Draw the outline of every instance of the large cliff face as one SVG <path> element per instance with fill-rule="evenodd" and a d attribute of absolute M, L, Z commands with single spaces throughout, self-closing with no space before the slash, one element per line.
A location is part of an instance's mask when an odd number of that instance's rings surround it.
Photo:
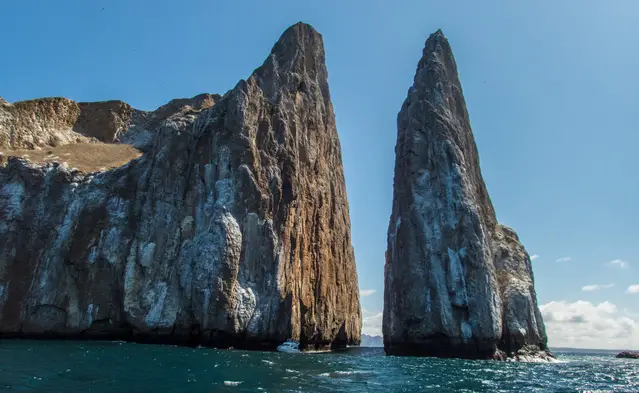
<path fill-rule="evenodd" d="M 136 144 L 145 154 L 115 170 L 84 174 L 57 164 L 37 166 L 13 157 L 0 170 L 0 298 L 0 337 L 63 337 L 110 338 L 209 345 L 272 346 L 292 336 L 306 346 L 342 346 L 360 342 L 361 319 L 357 281 L 340 147 L 329 93 L 322 38 L 312 27 L 298 23 L 283 34 L 263 65 L 224 96 L 199 96 L 187 102 L 173 101 L 152 113 L 137 111 L 122 103 L 76 104 L 67 100 L 56 101 L 69 109 L 33 113 L 25 129 L 17 128 L 16 103 L 3 120 L 14 125 L 9 135 L 24 135 L 29 144 L 39 145 L 39 135 L 70 135 Z M 64 119 L 45 117 L 54 113 L 65 113 Z"/>
<path fill-rule="evenodd" d="M 411 88 L 398 116 L 398 133 L 392 214 L 389 227 L 385 272 L 385 297 L 383 327 L 386 352 L 391 354 L 473 358 L 522 357 L 532 352 L 546 357 L 546 338 L 543 322 L 537 306 L 529 257 L 514 231 L 498 224 L 481 174 L 478 155 L 453 55 L 449 43 L 439 30 L 428 39 Z"/>

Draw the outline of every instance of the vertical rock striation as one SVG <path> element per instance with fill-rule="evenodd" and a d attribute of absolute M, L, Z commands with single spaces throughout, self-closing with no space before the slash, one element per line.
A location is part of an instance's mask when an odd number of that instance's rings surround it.
<path fill-rule="evenodd" d="M 29 103 L 34 109 L 29 113 L 15 109 L 28 104 L 1 104 L 0 135 L 9 136 L 5 144 L 74 143 L 72 137 L 131 143 L 143 149 L 144 155 L 115 170 L 84 174 L 57 164 L 37 166 L 15 157 L 0 167 L 0 294 L 0 337 L 116 338 L 140 341 L 269 348 L 288 338 L 299 339 L 304 347 L 339 347 L 360 342 L 361 314 L 341 153 L 328 86 L 322 37 L 312 27 L 300 23 L 289 28 L 282 36 L 263 65 L 224 96 L 198 96 L 189 100 L 175 100 L 152 113 L 137 111 L 122 102 L 79 104 L 63 99 L 47 99 Z"/>
<path fill-rule="evenodd" d="M 452 51 L 442 32 L 438 31 L 427 40 L 412 86 L 399 114 L 392 214 L 389 224 L 385 271 L 385 285 L 383 326 L 385 350 L 388 354 L 472 358 L 526 357 L 532 354 L 547 358 L 544 324 L 537 306 L 530 259 L 514 231 L 499 224 L 481 174 L 478 155 Z"/>

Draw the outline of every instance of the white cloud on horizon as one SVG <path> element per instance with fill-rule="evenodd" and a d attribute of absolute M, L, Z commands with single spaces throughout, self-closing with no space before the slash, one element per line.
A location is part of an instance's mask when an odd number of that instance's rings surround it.
<path fill-rule="evenodd" d="M 530 257 L 531 261 L 533 261 L 539 258 L 540 256 L 536 254 L 535 254 L 531 256 Z"/>
<path fill-rule="evenodd" d="M 596 290 L 612 288 L 616 285 L 613 283 L 610 284 L 604 284 L 606 285 L 601 284 L 587 285 L 583 287 L 582 286 L 582 291 L 587 292 L 598 291 Z"/>
<path fill-rule="evenodd" d="M 627 312 L 621 311 L 613 304 L 607 301 L 597 304 L 581 300 L 572 303 L 565 301 L 552 301 L 539 307 L 544 318 L 550 346 L 555 347 L 567 347 L 609 349 L 621 350 L 626 349 L 639 348 L 639 321 Z"/>
<path fill-rule="evenodd" d="M 563 262 L 568 262 L 572 260 L 572 258 L 570 257 L 561 257 L 556 260 L 556 262 L 562 263 Z"/>
<path fill-rule="evenodd" d="M 617 259 L 606 263 L 606 265 L 613 267 L 617 267 L 623 269 L 628 268 L 629 265 L 627 261 L 619 260 L 621 259 Z"/>
<path fill-rule="evenodd" d="M 373 289 L 363 289 L 365 290 L 360 290 L 360 296 L 363 297 L 369 296 L 377 292 Z"/>
<path fill-rule="evenodd" d="M 619 310 L 615 304 L 605 301 L 598 304 L 581 300 L 576 302 L 558 301 L 552 301 L 540 306 L 551 347 L 567 347 L 601 349 L 626 350 L 639 349 L 639 314 L 630 312 L 630 310 Z M 383 312 L 362 309 L 362 333 L 372 336 L 382 336 L 382 328 Z"/>
<path fill-rule="evenodd" d="M 631 294 L 639 294 L 639 284 L 635 284 L 637 285 L 633 285 L 629 286 L 627 290 L 626 289 L 626 293 Z"/>
<path fill-rule="evenodd" d="M 382 336 L 382 326 L 383 312 L 372 312 L 362 309 L 362 317 L 363 315 L 362 324 L 362 333 L 372 336 Z"/>

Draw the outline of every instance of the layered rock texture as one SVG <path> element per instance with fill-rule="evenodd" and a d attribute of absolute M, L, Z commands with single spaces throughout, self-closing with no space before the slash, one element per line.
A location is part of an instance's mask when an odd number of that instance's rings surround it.
<path fill-rule="evenodd" d="M 263 65 L 224 96 L 207 95 L 173 101 L 153 112 L 138 111 L 123 102 L 81 103 L 55 98 L 0 105 L 0 146 L 36 148 L 81 141 L 131 143 L 145 154 L 118 169 L 84 174 L 58 164 L 36 165 L 19 158 L 9 158 L 0 171 L 0 337 L 41 337 L 102 338 L 183 344 L 270 348 L 289 338 L 300 339 L 302 347 L 339 347 L 360 342 L 361 318 L 357 281 L 340 148 L 328 86 L 322 37 L 310 26 L 298 23 L 284 33 Z"/>
<path fill-rule="evenodd" d="M 388 246 L 386 255 L 383 327 L 385 349 L 388 354 L 472 358 L 550 358 L 544 324 L 537 305 L 530 258 L 514 231 L 498 223 L 480 171 L 479 159 L 452 51 L 442 32 L 438 31 L 428 39 L 411 88 L 399 114 L 392 214 L 388 232 Z"/>

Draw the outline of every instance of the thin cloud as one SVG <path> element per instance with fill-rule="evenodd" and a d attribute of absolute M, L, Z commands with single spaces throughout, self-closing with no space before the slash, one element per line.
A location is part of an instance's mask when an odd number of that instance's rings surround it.
<path fill-rule="evenodd" d="M 535 254 L 531 256 L 530 257 L 531 261 L 533 261 L 539 258 L 539 255 Z"/>
<path fill-rule="evenodd" d="M 626 289 L 626 293 L 631 294 L 639 294 L 639 284 L 635 284 L 637 285 L 633 285 L 629 286 L 627 290 Z"/>
<path fill-rule="evenodd" d="M 572 258 L 570 257 L 561 257 L 556 260 L 556 262 L 562 263 L 563 262 L 568 262 L 572 260 Z"/>
<path fill-rule="evenodd" d="M 606 289 L 614 287 L 616 285 L 613 283 L 610 284 L 602 285 L 601 284 L 587 285 L 583 287 L 582 286 L 582 291 L 587 292 L 597 291 L 601 289 Z"/>
<path fill-rule="evenodd" d="M 382 336 L 382 330 L 383 312 L 371 312 L 367 311 L 363 312 L 362 327 L 362 333 L 373 336 Z"/>
<path fill-rule="evenodd" d="M 360 290 L 360 296 L 362 297 L 366 297 L 371 295 L 377 292 L 373 289 L 366 289 L 364 290 Z"/>
<path fill-rule="evenodd" d="M 629 265 L 628 262 L 618 259 L 608 262 L 606 265 L 623 269 L 628 268 Z"/>

